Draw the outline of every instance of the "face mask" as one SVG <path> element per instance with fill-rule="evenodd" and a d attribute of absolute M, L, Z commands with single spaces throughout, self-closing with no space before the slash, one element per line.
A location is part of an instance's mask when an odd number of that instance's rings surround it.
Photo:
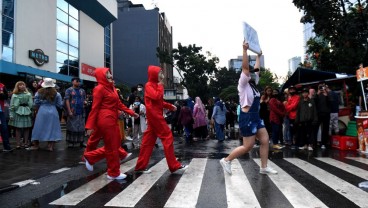
<path fill-rule="evenodd" d="M 290 95 L 295 95 L 297 93 L 295 92 L 290 92 Z"/>
<path fill-rule="evenodd" d="M 139 87 L 138 89 L 137 87 L 138 91 L 142 91 L 142 88 Z"/>
<path fill-rule="evenodd" d="M 134 102 L 134 105 L 138 106 L 139 104 L 140 106 L 140 102 Z"/>
<path fill-rule="evenodd" d="M 113 82 L 113 78 L 111 73 L 109 71 L 106 73 L 106 77 L 108 81 L 108 82 L 112 83 Z"/>
<path fill-rule="evenodd" d="M 163 81 L 165 76 L 164 75 L 163 71 L 161 70 L 158 75 L 158 78 L 159 82 Z"/>

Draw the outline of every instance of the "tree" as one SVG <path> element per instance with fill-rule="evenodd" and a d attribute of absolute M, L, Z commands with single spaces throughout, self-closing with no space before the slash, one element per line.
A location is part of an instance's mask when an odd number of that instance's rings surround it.
<path fill-rule="evenodd" d="M 327 71 L 335 71 L 339 72 L 354 73 L 359 63 L 368 64 L 368 31 L 367 22 L 368 16 L 366 3 L 362 4 L 360 0 L 357 1 L 341 0 L 321 1 L 319 0 L 293 0 L 294 5 L 303 11 L 304 15 L 301 19 L 301 23 L 314 23 L 314 31 L 316 34 L 317 38 L 309 41 L 307 45 L 309 49 L 307 51 L 311 58 L 315 61 L 318 68 Z"/>
<path fill-rule="evenodd" d="M 237 72 L 233 69 L 229 69 L 229 71 L 226 67 L 222 67 L 224 68 L 219 69 L 210 80 L 209 87 L 209 93 L 211 96 L 212 97 L 217 97 L 221 93 L 223 89 L 228 87 L 231 86 L 236 86 L 240 75 L 240 72 Z"/>
<path fill-rule="evenodd" d="M 279 79 L 277 75 L 276 74 L 271 72 L 270 69 L 266 69 L 261 67 L 260 78 L 259 82 L 259 86 L 262 90 L 263 89 L 267 86 L 273 87 L 271 88 L 274 89 L 278 89 L 280 86 L 279 82 L 278 84 L 278 79 Z"/>
<path fill-rule="evenodd" d="M 188 90 L 189 96 L 193 97 L 198 96 L 204 99 L 208 99 L 208 87 L 209 75 L 217 72 L 216 64 L 218 64 L 219 60 L 217 57 L 212 57 L 208 51 L 206 56 L 201 53 L 202 47 L 197 47 L 195 44 L 186 46 L 182 46 L 181 43 L 178 43 L 178 48 L 172 50 L 172 54 L 167 53 L 169 52 L 161 51 L 158 47 L 157 52 L 157 56 L 160 60 L 161 63 L 168 63 L 173 65 L 178 71 L 181 78 L 181 83 Z"/>

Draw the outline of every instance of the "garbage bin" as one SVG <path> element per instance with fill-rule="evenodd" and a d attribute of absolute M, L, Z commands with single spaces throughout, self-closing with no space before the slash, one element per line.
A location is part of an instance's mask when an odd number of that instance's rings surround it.
<path fill-rule="evenodd" d="M 356 120 L 356 122 L 358 138 L 359 151 L 363 153 L 368 153 L 367 149 L 368 145 L 368 116 L 355 116 Z"/>

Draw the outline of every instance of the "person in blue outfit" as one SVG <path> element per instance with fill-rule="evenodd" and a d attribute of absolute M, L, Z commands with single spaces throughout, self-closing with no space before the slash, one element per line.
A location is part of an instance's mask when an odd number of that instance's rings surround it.
<path fill-rule="evenodd" d="M 226 114 L 227 110 L 225 105 L 223 103 L 219 98 L 216 98 L 215 101 L 215 108 L 214 106 L 211 122 L 214 124 L 216 136 L 217 140 L 220 142 L 224 141 L 225 138 L 224 129 L 226 121 Z"/>
<path fill-rule="evenodd" d="M 54 81 L 50 78 L 45 78 L 41 84 L 42 88 L 38 90 L 35 96 L 34 105 L 38 110 L 36 116 L 34 127 L 32 133 L 32 138 L 33 146 L 27 149 L 30 150 L 39 150 L 39 142 L 46 141 L 48 142 L 48 150 L 53 152 L 55 142 L 61 140 L 62 138 L 60 122 L 58 114 L 57 107 L 62 108 L 62 98 L 60 94 L 56 91 Z"/>

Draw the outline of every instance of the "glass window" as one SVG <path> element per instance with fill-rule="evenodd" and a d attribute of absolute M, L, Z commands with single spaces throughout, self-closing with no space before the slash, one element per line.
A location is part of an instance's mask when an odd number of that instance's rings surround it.
<path fill-rule="evenodd" d="M 56 66 L 56 72 L 59 73 L 63 67 L 64 65 L 65 64 L 57 63 Z"/>
<path fill-rule="evenodd" d="M 105 57 L 105 62 L 111 63 L 110 62 L 110 55 L 106 54 Z"/>
<path fill-rule="evenodd" d="M 57 0 L 57 7 L 66 12 L 67 14 L 68 12 L 68 3 L 63 0 Z"/>
<path fill-rule="evenodd" d="M 105 52 L 106 54 L 110 54 L 110 46 L 105 44 Z"/>
<path fill-rule="evenodd" d="M 2 0 L 2 7 L 3 15 L 7 15 L 6 16 L 14 18 L 14 0 Z"/>
<path fill-rule="evenodd" d="M 79 35 L 78 31 L 75 30 L 71 28 L 69 28 L 69 44 L 74 46 L 77 47 L 79 46 Z"/>
<path fill-rule="evenodd" d="M 2 49 L 2 60 L 10 62 L 14 61 L 13 60 L 13 49 L 5 46 L 3 46 Z"/>
<path fill-rule="evenodd" d="M 110 45 L 110 37 L 106 36 L 105 37 L 105 44 Z"/>
<path fill-rule="evenodd" d="M 57 50 L 63 52 L 64 53 L 68 53 L 68 45 L 65 43 L 61 41 L 57 40 Z"/>
<path fill-rule="evenodd" d="M 70 16 L 69 17 L 69 25 L 74 28 L 74 29 L 79 30 L 79 21 Z"/>
<path fill-rule="evenodd" d="M 57 19 L 60 21 L 65 22 L 63 23 L 68 24 L 68 14 L 58 8 L 57 11 Z"/>
<path fill-rule="evenodd" d="M 57 51 L 57 62 L 61 63 L 68 64 L 68 55 L 64 53 Z"/>
<path fill-rule="evenodd" d="M 73 17 L 78 20 L 79 18 L 78 14 L 78 10 L 73 7 L 74 6 L 69 5 L 69 15 Z"/>
<path fill-rule="evenodd" d="M 64 0 L 57 0 L 57 43 L 57 63 L 56 65 L 58 73 L 64 74 L 72 76 L 79 76 L 79 20 L 79 11 L 69 4 Z"/>
<path fill-rule="evenodd" d="M 110 26 L 106 26 L 108 27 L 105 27 L 105 36 L 111 37 L 109 36 L 111 36 L 110 33 Z"/>
<path fill-rule="evenodd" d="M 78 50 L 79 49 L 72 46 L 69 46 L 69 55 L 70 55 L 74 57 L 79 57 Z"/>
<path fill-rule="evenodd" d="M 2 44 L 5 46 L 9 46 L 9 47 L 13 48 L 13 34 L 5 31 L 2 31 Z"/>
<path fill-rule="evenodd" d="M 14 32 L 14 20 L 11 18 L 4 15 L 1 17 L 3 17 L 2 20 L 3 21 L 2 24 L 2 29 L 10 32 Z"/>
<path fill-rule="evenodd" d="M 59 21 L 57 21 L 57 39 L 67 43 L 68 41 L 68 26 L 65 24 Z"/>

